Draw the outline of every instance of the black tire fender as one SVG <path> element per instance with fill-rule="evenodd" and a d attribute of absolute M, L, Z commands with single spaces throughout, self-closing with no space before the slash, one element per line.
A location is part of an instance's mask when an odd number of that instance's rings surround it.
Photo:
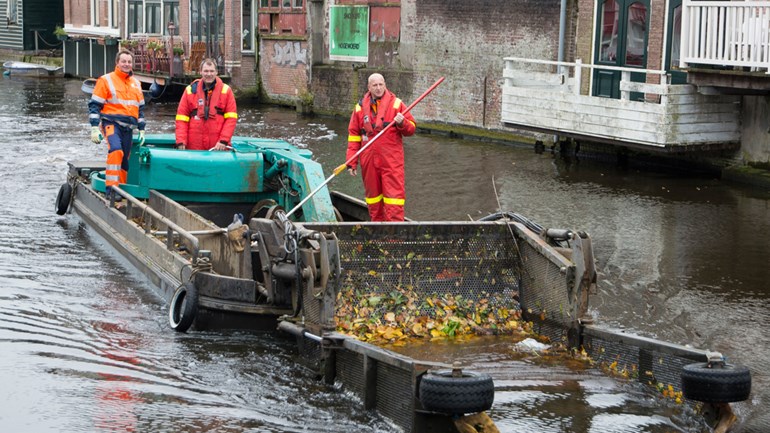
<path fill-rule="evenodd" d="M 494 400 L 494 384 L 492 379 L 489 375 L 468 371 L 462 371 L 459 377 L 454 377 L 451 370 L 436 370 L 423 375 L 419 385 L 419 399 L 424 409 L 450 415 L 459 415 L 486 411 L 491 408 Z"/>
<path fill-rule="evenodd" d="M 68 183 L 64 183 L 60 188 L 58 192 L 55 204 L 56 206 L 56 214 L 60 215 L 64 215 L 67 211 L 69 207 L 72 196 L 72 186 Z"/>
<path fill-rule="evenodd" d="M 706 362 L 684 365 L 681 375 L 683 396 L 691 400 L 710 403 L 727 403 L 748 400 L 751 389 L 751 377 L 749 369 L 743 366 L 728 364 L 714 364 L 710 366 Z"/>
<path fill-rule="evenodd" d="M 192 324 L 197 314 L 198 304 L 198 296 L 196 286 L 191 282 L 186 282 L 177 288 L 171 300 L 169 307 L 169 323 L 172 329 L 179 332 L 186 332 Z"/>

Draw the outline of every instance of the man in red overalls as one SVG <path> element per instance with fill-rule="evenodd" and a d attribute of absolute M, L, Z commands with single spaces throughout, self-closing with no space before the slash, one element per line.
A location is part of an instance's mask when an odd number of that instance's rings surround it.
<path fill-rule="evenodd" d="M 237 111 L 236 102 L 231 88 L 217 76 L 217 65 L 213 59 L 207 59 L 202 62 L 200 71 L 202 78 L 194 81 L 186 89 L 179 103 L 176 118 L 176 145 L 177 149 L 200 150 L 224 150 L 228 148 L 237 123 Z"/>
<path fill-rule="evenodd" d="M 416 124 L 412 114 L 406 111 L 407 106 L 391 92 L 387 90 L 383 76 L 375 72 L 368 78 L 368 91 L 355 107 L 350 120 L 346 162 L 364 145 L 391 122 L 396 122 L 359 156 L 359 161 L 354 160 L 348 164 L 348 172 L 354 177 L 357 173 L 357 163 L 360 161 L 365 193 L 371 221 L 403 221 L 405 197 L 403 136 L 410 136 L 415 133 Z"/>

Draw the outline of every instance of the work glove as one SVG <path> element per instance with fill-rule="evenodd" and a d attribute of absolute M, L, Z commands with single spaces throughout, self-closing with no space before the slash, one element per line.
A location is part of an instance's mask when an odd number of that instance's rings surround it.
<path fill-rule="evenodd" d="M 100 144 L 103 139 L 103 136 L 98 126 L 92 126 L 91 129 L 91 138 L 92 142 L 96 144 Z"/>
<path fill-rule="evenodd" d="M 145 131 L 140 129 L 138 139 L 138 143 L 140 146 L 144 145 L 145 139 Z"/>

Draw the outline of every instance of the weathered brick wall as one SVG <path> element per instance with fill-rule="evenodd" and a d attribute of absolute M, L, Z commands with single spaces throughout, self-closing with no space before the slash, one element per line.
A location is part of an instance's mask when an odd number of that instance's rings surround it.
<path fill-rule="evenodd" d="M 76 27 L 80 27 L 90 24 L 90 3 L 80 2 L 76 3 L 72 1 L 64 1 L 64 22 L 72 25 Z"/>
<path fill-rule="evenodd" d="M 307 91 L 308 77 L 308 49 L 307 41 L 294 38 L 285 39 L 277 38 L 261 38 L 260 43 L 260 63 L 259 67 L 264 92 L 270 99 L 280 101 L 289 101 L 294 99 Z"/>
<path fill-rule="evenodd" d="M 558 51 L 559 18 L 560 0 L 482 0 L 471 2 L 464 0 L 401 0 L 401 33 L 399 43 L 370 41 L 372 55 L 366 69 L 354 72 L 350 63 L 336 62 L 322 68 L 314 65 L 312 89 L 315 96 L 314 107 L 320 111 L 331 112 L 348 111 L 366 88 L 366 78 L 370 72 L 382 72 L 388 85 L 407 105 L 443 75 L 445 81 L 437 90 L 414 109 L 415 118 L 429 121 L 492 128 L 500 128 L 501 90 L 504 57 L 512 56 L 556 60 Z M 574 47 L 568 47 L 567 58 L 571 60 Z M 574 33 L 569 25 L 567 31 L 567 41 Z M 342 110 L 340 103 L 345 103 L 348 109 Z"/>
<path fill-rule="evenodd" d="M 419 80 L 415 85 L 417 89 L 424 89 L 442 75 L 447 79 L 434 96 L 415 109 L 415 115 L 455 123 L 494 128 L 500 124 L 501 92 L 503 58 L 507 56 L 548 59 L 555 59 L 558 51 L 559 15 L 559 0 L 512 0 L 504 2 L 493 0 L 482 0 L 471 2 L 463 0 L 417 0 L 414 28 L 414 54 L 413 67 Z"/>
<path fill-rule="evenodd" d="M 412 71 L 404 70 L 371 69 L 367 68 L 354 70 L 350 67 L 344 68 L 332 66 L 313 66 L 312 85 L 314 96 L 314 107 L 319 111 L 342 116 L 349 116 L 355 105 L 367 91 L 367 81 L 369 75 L 376 72 L 382 74 L 385 78 L 387 87 L 407 104 L 411 104 L 411 96 L 414 92 L 413 85 L 416 77 Z"/>
<path fill-rule="evenodd" d="M 651 69 L 658 70 L 665 69 L 664 61 L 663 44 L 664 35 L 666 31 L 665 22 L 666 4 L 665 0 L 652 0 L 648 14 L 649 29 L 648 34 L 647 59 L 647 69 Z M 661 82 L 661 76 L 657 75 L 647 74 L 647 82 L 657 84 Z"/>
<path fill-rule="evenodd" d="M 237 69 L 238 75 L 236 79 L 235 74 L 235 69 L 233 80 L 237 80 L 239 86 L 245 90 L 253 88 L 257 84 L 256 63 L 256 57 L 254 54 L 244 53 L 241 59 L 241 67 Z"/>
<path fill-rule="evenodd" d="M 595 4 L 595 0 L 578 0 L 578 8 L 577 27 L 579 30 L 576 35 L 576 53 L 575 58 L 580 59 L 585 63 L 592 63 L 593 20 L 596 13 Z M 590 74 L 586 72 L 582 74 L 581 93 L 588 94 L 590 83 Z"/>

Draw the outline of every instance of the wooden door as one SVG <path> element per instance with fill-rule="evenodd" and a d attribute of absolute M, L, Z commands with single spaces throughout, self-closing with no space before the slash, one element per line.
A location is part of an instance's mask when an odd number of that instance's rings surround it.
<path fill-rule="evenodd" d="M 649 27 L 649 0 L 600 0 L 597 9 L 597 19 L 595 55 L 594 64 L 603 65 L 645 69 L 647 61 L 647 47 Z M 618 99 L 620 95 L 619 85 L 622 74 L 618 71 L 595 69 L 593 77 L 593 95 Z M 631 80 L 637 82 L 644 82 L 646 78 L 644 73 L 631 73 Z M 631 94 L 631 99 L 638 100 L 643 99 L 643 93 Z"/>

